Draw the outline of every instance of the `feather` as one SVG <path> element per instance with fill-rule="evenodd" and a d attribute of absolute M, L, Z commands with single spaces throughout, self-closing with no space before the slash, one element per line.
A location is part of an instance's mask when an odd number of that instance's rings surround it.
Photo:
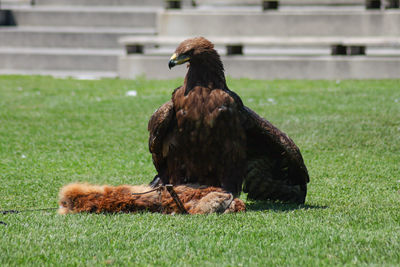
<path fill-rule="evenodd" d="M 266 200 L 264 199 L 278 200 L 299 203 L 304 203 L 309 179 L 308 173 L 299 149 L 289 137 L 269 122 L 244 105 L 238 95 L 229 89 L 226 83 L 222 62 L 212 43 L 201 37 L 186 40 L 179 45 L 170 61 L 168 66 L 174 66 L 189 61 L 189 68 L 183 84 L 173 92 L 171 101 L 167 102 L 154 113 L 150 120 L 148 129 L 150 133 L 149 146 L 157 172 L 155 179 L 152 184 L 164 184 L 171 183 L 175 185 L 190 183 L 196 183 L 221 187 L 237 196 L 243 190 L 248 193 L 248 198 Z"/>

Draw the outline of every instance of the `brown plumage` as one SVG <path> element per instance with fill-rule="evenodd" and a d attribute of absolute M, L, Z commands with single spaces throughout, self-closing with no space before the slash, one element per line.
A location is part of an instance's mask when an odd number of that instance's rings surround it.
<path fill-rule="evenodd" d="M 101 186 L 86 184 L 75 183 L 64 186 L 60 191 L 59 196 L 59 207 L 58 214 L 72 214 L 82 212 L 104 213 L 131 212 L 148 211 L 169 214 L 181 213 L 181 211 L 168 191 L 164 187 L 159 191 L 152 191 L 150 186 L 132 186 L 128 185 L 116 186 L 111 186 L 105 185 Z M 245 205 L 242 200 L 235 198 L 229 193 L 220 188 L 191 185 L 182 185 L 174 187 L 174 189 L 187 212 L 191 214 L 228 213 L 245 211 Z M 133 193 L 142 193 L 149 192 L 141 195 L 133 195 Z"/>
<path fill-rule="evenodd" d="M 306 194 L 307 184 L 309 180 L 308 173 L 299 150 L 292 140 L 266 120 L 260 117 L 250 109 L 244 106 L 239 96 L 228 89 L 225 79 L 223 65 L 212 43 L 201 37 L 186 40 L 180 44 L 169 62 L 169 67 L 188 62 L 189 66 L 183 85 L 173 92 L 171 101 L 164 104 L 154 113 L 149 122 L 148 129 L 150 133 L 149 148 L 158 173 L 151 185 L 171 183 L 175 185 L 191 183 L 196 183 L 220 187 L 237 195 L 243 190 L 248 193 L 248 198 L 278 200 L 299 203 L 304 203 Z"/>

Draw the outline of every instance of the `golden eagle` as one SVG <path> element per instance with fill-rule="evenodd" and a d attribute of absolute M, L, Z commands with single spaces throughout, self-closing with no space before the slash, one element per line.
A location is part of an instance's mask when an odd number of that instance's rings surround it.
<path fill-rule="evenodd" d="M 153 185 L 170 183 L 176 185 L 193 183 L 221 187 L 237 196 L 242 190 L 248 193 L 248 198 L 258 200 L 278 200 L 286 202 L 304 203 L 309 179 L 308 173 L 299 149 L 289 137 L 243 104 L 239 96 L 228 88 L 225 78 L 223 65 L 213 43 L 202 37 L 184 40 L 178 47 L 169 62 L 169 68 L 188 62 L 188 70 L 183 85 L 174 90 L 171 100 L 161 106 L 151 117 L 148 127 L 150 133 L 149 146 L 155 167 L 158 173 L 151 184 Z"/>

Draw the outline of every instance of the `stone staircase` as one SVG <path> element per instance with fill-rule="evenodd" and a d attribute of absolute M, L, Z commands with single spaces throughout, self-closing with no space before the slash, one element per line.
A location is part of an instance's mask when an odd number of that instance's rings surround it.
<path fill-rule="evenodd" d="M 397 2 L 381 1 L 379 5 L 370 1 L 360 1 L 318 0 L 297 0 L 308 4 L 302 6 L 294 5 L 288 0 L 281 0 L 278 8 L 265 9 L 249 0 L 248 6 L 220 5 L 216 6 L 212 1 L 201 0 L 205 5 L 190 9 L 174 10 L 166 10 L 158 14 L 157 23 L 157 36 L 147 37 L 140 36 L 124 37 L 119 40 L 126 47 L 126 54 L 119 59 L 119 76 L 123 78 L 134 78 L 142 75 L 158 79 L 182 77 L 187 70 L 183 65 L 170 71 L 167 67 L 168 57 L 179 42 L 188 37 L 203 36 L 214 42 L 223 59 L 227 75 L 237 78 L 272 79 L 371 79 L 400 78 L 400 10 Z M 233 0 L 219 0 L 218 2 L 233 2 Z"/>
<path fill-rule="evenodd" d="M 157 14 L 162 8 L 163 0 L 37 0 L 32 7 L 31 2 L 11 0 L 3 1 L 3 8 L 12 9 L 13 25 L 0 27 L 0 73 L 42 74 L 59 76 L 112 77 L 117 76 L 117 67 L 118 57 L 123 54 L 123 48 L 117 43 L 120 37 L 128 35 L 132 36 L 139 35 L 143 36 L 154 35 L 156 31 L 156 20 Z"/>
<path fill-rule="evenodd" d="M 225 64 L 227 75 L 239 78 L 243 77 L 259 79 L 292 78 L 305 79 L 384 78 L 400 78 L 400 9 L 395 8 L 400 0 L 283 0 L 277 1 L 263 0 L 196 0 L 196 7 L 191 0 L 91 0 L 1 0 L 0 23 L 8 21 L 9 26 L 0 26 L 0 74 L 41 74 L 59 76 L 134 78 L 143 75 L 149 78 L 164 78 L 183 77 L 186 68 L 181 66 L 171 71 L 167 68 L 168 58 L 178 43 L 185 38 L 202 35 L 215 42 Z M 169 6 L 182 7 L 182 9 L 165 9 Z M 12 10 L 7 14 L 2 16 L 1 10 Z"/>

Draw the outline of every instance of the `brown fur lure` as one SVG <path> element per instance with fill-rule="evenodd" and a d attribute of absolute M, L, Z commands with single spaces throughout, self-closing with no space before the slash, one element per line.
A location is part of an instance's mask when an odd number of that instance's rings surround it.
<path fill-rule="evenodd" d="M 132 186 L 128 185 L 116 186 L 101 185 L 103 186 L 78 183 L 75 183 L 64 186 L 60 191 L 59 196 L 59 207 L 58 214 L 70 214 L 82 212 L 105 213 L 107 212 L 112 213 L 122 212 L 126 213 L 143 211 L 158 212 L 166 214 L 172 214 L 183 213 L 176 202 L 177 201 L 164 186 L 159 187 L 158 190 L 146 185 Z M 234 197 L 229 193 L 218 187 L 210 187 L 194 185 L 180 185 L 173 188 L 187 213 L 194 214 L 228 213 L 245 211 L 245 205 L 243 201 Z"/>

